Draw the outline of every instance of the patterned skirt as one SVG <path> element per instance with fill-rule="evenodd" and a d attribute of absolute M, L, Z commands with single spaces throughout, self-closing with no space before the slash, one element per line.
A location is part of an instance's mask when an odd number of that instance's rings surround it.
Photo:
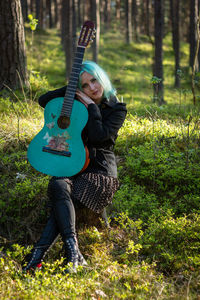
<path fill-rule="evenodd" d="M 78 200 L 84 205 L 95 212 L 100 213 L 107 205 L 111 204 L 114 194 L 119 187 L 119 183 L 117 178 L 106 176 L 102 174 L 92 173 L 84 173 L 73 179 L 69 178 L 63 179 L 70 184 L 72 189 L 72 197 L 74 201 Z"/>

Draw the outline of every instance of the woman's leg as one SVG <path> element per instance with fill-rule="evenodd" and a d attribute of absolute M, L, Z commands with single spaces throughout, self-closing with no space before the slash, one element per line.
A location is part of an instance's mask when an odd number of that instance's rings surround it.
<path fill-rule="evenodd" d="M 57 224 L 55 219 L 54 212 L 52 211 L 47 223 L 38 242 L 36 243 L 30 254 L 29 254 L 25 257 L 23 271 L 27 271 L 30 269 L 34 269 L 37 267 L 39 268 L 42 261 L 48 251 L 51 247 L 56 241 L 59 235 L 59 232 Z"/>
<path fill-rule="evenodd" d="M 71 238 L 76 236 L 75 223 L 75 211 L 73 203 L 71 197 L 71 188 L 70 184 L 63 179 L 52 178 L 50 181 L 49 186 L 48 192 L 53 212 L 60 232 L 63 239 Z"/>
<path fill-rule="evenodd" d="M 51 203 L 52 209 L 51 214 L 39 240 L 35 245 L 30 254 L 27 255 L 25 259 L 25 267 L 23 267 L 24 272 L 25 271 L 36 268 L 40 264 L 42 260 L 45 256 L 48 251 L 58 238 L 60 232 L 64 242 L 66 253 L 68 263 L 71 261 L 77 263 L 76 258 L 78 250 L 78 265 L 86 265 L 87 263 L 78 248 L 78 244 L 76 239 L 75 224 L 75 212 L 73 204 L 71 200 L 70 194 L 71 190 L 70 185 L 61 179 L 54 179 L 54 177 L 50 182 L 48 192 Z"/>
<path fill-rule="evenodd" d="M 75 211 L 73 203 L 71 197 L 71 188 L 70 184 L 63 179 L 56 178 L 52 178 L 49 185 L 49 195 L 52 207 L 58 227 L 61 234 L 65 249 L 67 262 L 73 262 L 73 271 L 76 271 L 76 267 L 78 266 L 78 245 L 76 240 L 75 219 Z"/>

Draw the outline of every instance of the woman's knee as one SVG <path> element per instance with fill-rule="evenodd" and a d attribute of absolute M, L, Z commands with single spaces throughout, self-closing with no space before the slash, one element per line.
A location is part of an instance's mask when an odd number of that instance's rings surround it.
<path fill-rule="evenodd" d="M 70 196 L 71 190 L 70 184 L 68 183 L 63 179 L 56 178 L 52 178 L 49 182 L 48 189 L 48 195 L 50 199 L 59 200 L 61 198 L 67 198 L 67 200 Z"/>

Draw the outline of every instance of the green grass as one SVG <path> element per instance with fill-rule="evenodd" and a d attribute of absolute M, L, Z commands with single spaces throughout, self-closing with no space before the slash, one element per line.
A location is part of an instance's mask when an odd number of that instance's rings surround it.
<path fill-rule="evenodd" d="M 79 269 L 77 274 L 63 275 L 62 242 L 59 240 L 46 257 L 43 270 L 34 274 L 21 274 L 21 261 L 38 237 L 46 221 L 47 205 L 48 200 L 46 193 L 49 177 L 39 173 L 32 168 L 26 158 L 26 151 L 30 141 L 43 126 L 43 111 L 37 103 L 38 96 L 47 91 L 65 85 L 65 59 L 57 30 L 35 31 L 32 47 L 30 30 L 26 29 L 26 40 L 30 78 L 30 87 L 13 92 L 6 90 L 0 94 L 0 168 L 1 172 L 0 193 L 0 245 L 0 299 L 7 299 L 179 299 L 198 299 L 200 292 L 199 272 L 200 268 L 200 221 L 199 217 L 200 189 L 200 166 L 199 105 L 193 107 L 188 66 L 188 45 L 181 44 L 181 68 L 184 74 L 179 91 L 174 89 L 174 62 L 170 36 L 166 37 L 164 43 L 164 77 L 166 105 L 160 106 L 152 103 L 153 90 L 151 85 L 153 49 L 147 38 L 141 37 L 139 42 L 125 45 L 122 33 L 114 27 L 110 31 L 101 35 L 99 60 L 99 64 L 106 69 L 118 91 L 119 99 L 127 103 L 128 113 L 124 126 L 120 131 L 115 150 L 117 158 L 120 187 L 114 198 L 113 205 L 108 209 L 111 227 L 110 231 L 103 225 L 99 227 L 83 227 L 79 229 L 79 241 L 81 250 L 88 261 L 88 267 Z M 91 49 L 87 48 L 85 54 L 85 59 L 91 59 Z M 196 86 L 197 96 L 199 91 Z"/>

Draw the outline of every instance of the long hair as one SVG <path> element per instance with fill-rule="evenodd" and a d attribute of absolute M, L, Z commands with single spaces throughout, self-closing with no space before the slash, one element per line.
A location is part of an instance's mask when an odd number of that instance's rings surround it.
<path fill-rule="evenodd" d="M 104 91 L 103 96 L 107 98 L 108 98 L 112 95 L 116 95 L 116 91 L 114 87 L 113 87 L 109 78 L 107 74 L 99 65 L 92 61 L 84 61 L 81 66 L 81 70 L 79 76 L 78 88 L 81 90 L 82 90 L 81 83 L 81 76 L 83 72 L 86 72 L 93 76 L 101 85 L 102 86 Z"/>

